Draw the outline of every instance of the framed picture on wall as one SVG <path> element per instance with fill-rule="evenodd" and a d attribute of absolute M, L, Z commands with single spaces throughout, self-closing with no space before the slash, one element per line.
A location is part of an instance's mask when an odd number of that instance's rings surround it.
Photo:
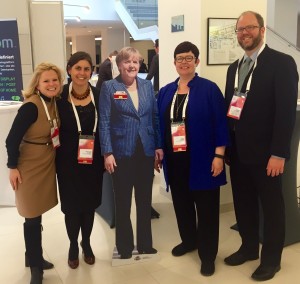
<path fill-rule="evenodd" d="M 178 15 L 180 16 L 175 16 L 171 17 L 171 32 L 177 32 L 184 31 L 184 15 Z"/>
<path fill-rule="evenodd" d="M 207 27 L 207 65 L 228 65 L 232 63 L 236 60 L 242 57 L 244 53 L 243 49 L 239 45 L 235 32 L 237 18 L 208 18 Z"/>

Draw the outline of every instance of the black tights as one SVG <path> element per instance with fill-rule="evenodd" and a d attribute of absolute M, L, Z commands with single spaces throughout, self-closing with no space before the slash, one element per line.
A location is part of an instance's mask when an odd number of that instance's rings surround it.
<path fill-rule="evenodd" d="M 90 244 L 90 237 L 92 230 L 94 221 L 94 217 L 95 211 L 75 213 L 65 213 L 65 221 L 67 233 L 70 241 L 69 259 L 73 260 L 78 258 L 78 236 L 81 228 L 82 242 L 82 246 L 84 250 L 86 255 L 92 255 L 92 252 Z"/>

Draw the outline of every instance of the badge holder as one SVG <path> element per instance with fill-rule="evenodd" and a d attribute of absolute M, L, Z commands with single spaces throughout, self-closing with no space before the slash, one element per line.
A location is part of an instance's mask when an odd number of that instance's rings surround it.
<path fill-rule="evenodd" d="M 81 164 L 92 164 L 93 160 L 94 144 L 95 140 L 95 136 L 89 135 L 80 135 L 79 137 L 78 156 L 78 163 Z"/>
<path fill-rule="evenodd" d="M 245 103 L 247 97 L 247 93 L 249 92 L 244 93 L 237 91 L 235 91 L 231 101 L 229 107 L 228 111 L 227 116 L 233 118 L 237 120 L 239 120 Z"/>
<path fill-rule="evenodd" d="M 51 127 L 51 137 L 52 143 L 54 148 L 58 148 L 60 145 L 59 133 L 59 129 L 55 118 L 53 121 L 53 127 Z"/>
<path fill-rule="evenodd" d="M 172 138 L 173 152 L 179 152 L 186 151 L 187 147 L 186 134 L 186 130 L 184 122 L 172 122 L 171 125 L 171 134 Z"/>

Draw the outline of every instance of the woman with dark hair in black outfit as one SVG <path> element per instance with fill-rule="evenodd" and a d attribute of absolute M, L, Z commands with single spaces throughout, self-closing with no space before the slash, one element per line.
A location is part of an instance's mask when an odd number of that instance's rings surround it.
<path fill-rule="evenodd" d="M 90 237 L 93 226 L 95 210 L 101 203 L 102 187 L 103 159 L 100 152 L 100 147 L 98 131 L 98 112 L 99 90 L 88 83 L 92 73 L 92 61 L 90 55 L 84 52 L 77 52 L 72 55 L 67 64 L 67 72 L 71 80 L 69 84 L 64 85 L 61 99 L 57 102 L 61 123 L 60 132 L 61 146 L 57 152 L 56 162 L 57 174 L 61 204 L 61 209 L 65 215 L 65 222 L 70 244 L 68 259 L 68 264 L 72 269 L 76 269 L 79 264 L 78 253 L 79 255 L 78 238 L 79 232 L 81 229 L 82 240 L 80 244 L 82 246 L 85 263 L 92 265 L 96 261 L 90 243 Z"/>
<path fill-rule="evenodd" d="M 200 62 L 199 55 L 199 49 L 193 43 L 186 41 L 179 44 L 174 51 L 174 65 L 179 76 L 176 80 L 161 88 L 158 95 L 158 106 L 160 118 L 160 126 L 165 156 L 164 161 L 164 172 L 167 185 L 170 186 L 181 242 L 172 249 L 172 255 L 178 257 L 197 249 L 201 264 L 200 273 L 205 276 L 212 276 L 215 271 L 215 259 L 218 251 L 220 186 L 226 184 L 226 178 L 223 161 L 225 148 L 229 142 L 224 98 L 218 86 L 213 82 L 198 76 L 196 69 Z"/>

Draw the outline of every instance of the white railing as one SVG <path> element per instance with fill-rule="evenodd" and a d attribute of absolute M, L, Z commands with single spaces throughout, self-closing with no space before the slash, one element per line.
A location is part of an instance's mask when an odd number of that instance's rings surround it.
<path fill-rule="evenodd" d="M 145 28 L 141 28 L 139 29 L 135 22 L 132 18 L 123 4 L 121 0 L 115 0 L 115 9 L 122 21 L 133 38 L 135 40 L 150 40 L 155 41 L 155 39 L 159 38 L 158 33 L 158 29 L 157 25 L 150 26 Z"/>

